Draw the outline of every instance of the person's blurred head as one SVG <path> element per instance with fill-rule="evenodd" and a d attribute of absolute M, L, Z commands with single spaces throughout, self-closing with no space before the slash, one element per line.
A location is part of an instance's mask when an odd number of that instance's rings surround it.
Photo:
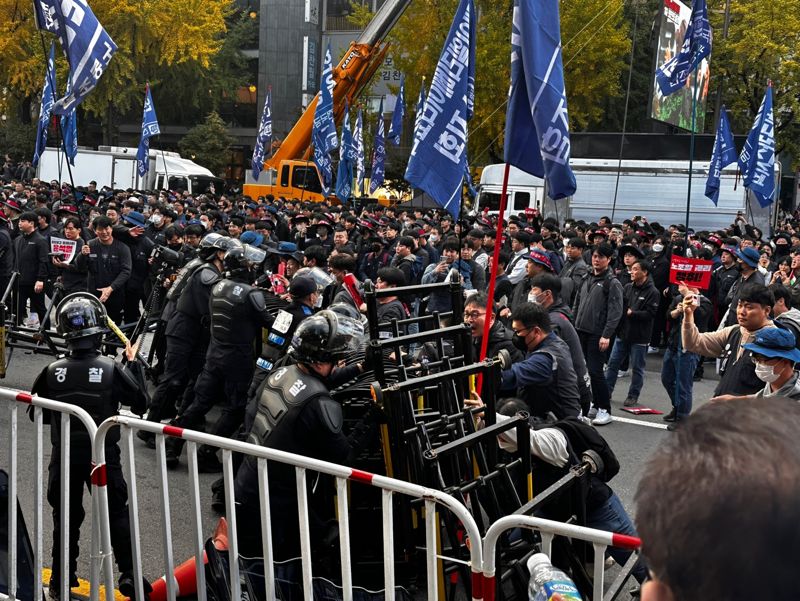
<path fill-rule="evenodd" d="M 459 256 L 459 245 L 457 240 L 449 240 L 443 245 L 442 256 L 446 262 L 446 263 L 450 264 L 454 262 Z"/>
<path fill-rule="evenodd" d="M 607 270 L 611 259 L 614 253 L 613 248 L 609 245 L 605 243 L 602 243 L 595 246 L 593 250 L 591 259 L 593 269 L 596 274 L 599 274 Z"/>
<path fill-rule="evenodd" d="M 512 315 L 513 344 L 521 351 L 533 351 L 548 336 L 552 328 L 548 312 L 543 306 L 534 303 L 526 302 L 519 306 Z"/>
<path fill-rule="evenodd" d="M 489 328 L 494 321 L 495 311 L 494 302 L 490 306 L 490 313 L 486 313 L 488 296 L 483 291 L 470 296 L 465 303 L 464 314 L 464 322 L 470 327 L 472 336 L 476 338 L 482 337 L 488 320 Z"/>
<path fill-rule="evenodd" d="M 800 559 L 800 501 L 800 447 L 796 442 L 800 426 L 800 404 L 793 400 L 773 397 L 755 401 L 747 399 L 708 404 L 697 411 L 655 451 L 645 468 L 635 497 L 637 530 L 643 542 L 642 550 L 653 579 L 642 586 L 641 601 L 706 601 L 712 599 L 800 599 L 800 586 L 796 577 L 796 568 Z"/>
<path fill-rule="evenodd" d="M 584 239 L 579 237 L 572 237 L 568 242 L 566 248 L 566 255 L 569 260 L 574 261 L 580 259 L 586 246 L 586 243 Z"/>
<path fill-rule="evenodd" d="M 650 262 L 643 260 L 638 260 L 632 264 L 630 272 L 632 281 L 638 286 L 644 284 L 648 278 L 652 268 Z"/>
<path fill-rule="evenodd" d="M 560 300 L 560 294 L 562 287 L 562 283 L 560 278 L 554 274 L 550 273 L 543 273 L 533 278 L 531 282 L 531 289 L 528 296 L 528 301 L 538 304 L 546 309 Z"/>
<path fill-rule="evenodd" d="M 773 294 L 766 286 L 755 283 L 750 283 L 742 286 L 736 309 L 737 320 L 739 324 L 750 332 L 753 332 L 760 329 L 769 323 L 772 308 L 775 302 Z"/>

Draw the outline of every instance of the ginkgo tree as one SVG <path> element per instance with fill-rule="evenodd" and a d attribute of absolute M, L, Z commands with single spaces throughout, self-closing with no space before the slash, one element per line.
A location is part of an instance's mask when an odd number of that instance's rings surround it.
<path fill-rule="evenodd" d="M 203 69 L 208 69 L 215 55 L 220 51 L 227 28 L 226 20 L 233 12 L 232 0 L 92 0 L 91 8 L 119 48 L 96 88 L 85 99 L 81 105 L 82 110 L 100 117 L 109 134 L 117 115 L 123 114 L 141 102 L 145 82 L 157 78 L 168 66 L 194 64 Z M 39 95 L 45 71 L 46 53 L 53 36 L 36 30 L 32 5 L 18 0 L 0 0 L 0 13 L 10 17 L 0 20 L 0 86 L 8 88 L 19 103 Z M 63 95 L 67 70 L 66 62 L 60 52 L 57 66 L 59 93 Z"/>

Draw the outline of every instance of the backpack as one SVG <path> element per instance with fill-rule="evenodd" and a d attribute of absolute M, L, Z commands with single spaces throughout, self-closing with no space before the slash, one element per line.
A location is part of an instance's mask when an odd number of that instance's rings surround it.
<path fill-rule="evenodd" d="M 407 285 L 416 285 L 420 283 L 423 272 L 423 258 L 420 256 L 415 256 L 415 260 L 411 264 L 410 277 L 411 281 Z"/>
<path fill-rule="evenodd" d="M 619 461 L 607 442 L 593 426 L 584 423 L 574 417 L 567 417 L 546 426 L 557 428 L 564 433 L 576 455 L 580 458 L 585 451 L 591 450 L 599 455 L 603 462 L 603 469 L 595 474 L 602 482 L 608 482 L 619 473 L 620 467 Z"/>

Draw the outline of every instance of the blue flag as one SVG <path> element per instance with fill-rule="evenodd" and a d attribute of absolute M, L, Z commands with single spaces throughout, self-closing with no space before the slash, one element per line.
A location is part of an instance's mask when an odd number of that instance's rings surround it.
<path fill-rule="evenodd" d="M 42 94 L 37 130 L 35 150 L 32 162 L 33 167 L 37 165 L 42 154 L 46 146 L 50 117 L 54 104 L 56 83 L 55 78 L 55 61 L 54 44 L 51 43 L 50 51 Z"/>
<path fill-rule="evenodd" d="M 258 133 L 251 164 L 253 180 L 257 180 L 262 169 L 264 161 L 266 144 L 272 137 L 271 99 L 271 87 L 267 93 L 259 127 Z"/>
<path fill-rule="evenodd" d="M 374 140 L 371 175 L 369 193 L 373 194 L 378 188 L 382 186 L 384 181 L 386 149 L 385 146 L 385 128 L 383 110 L 383 99 L 381 99 L 375 138 Z"/>
<path fill-rule="evenodd" d="M 137 152 L 137 170 L 140 177 L 143 177 L 149 170 L 149 138 L 160 134 L 160 130 L 149 86 L 149 84 L 146 84 L 145 96 L 140 143 Z"/>
<path fill-rule="evenodd" d="M 404 76 L 402 76 L 399 91 L 393 113 L 388 135 L 387 136 L 396 146 L 400 144 L 400 138 L 403 124 L 405 96 L 404 87 Z"/>
<path fill-rule="evenodd" d="M 71 112 L 61 117 L 61 126 L 63 138 L 63 144 L 65 153 L 70 164 L 74 166 L 78 150 L 77 133 L 77 118 L 74 108 Z"/>
<path fill-rule="evenodd" d="M 559 9 L 557 0 L 515 0 L 513 9 L 511 69 L 512 80 L 506 116 L 504 153 L 505 161 L 535 176 L 546 179 L 548 194 L 552 199 L 560 199 L 573 195 L 576 189 L 576 181 L 569 164 L 571 147 L 561 51 Z"/>
<path fill-rule="evenodd" d="M 59 0 L 35 0 L 34 5 L 37 28 L 53 33 L 58 37 L 70 67 L 69 79 L 70 83 L 69 92 L 55 102 L 53 109 L 54 114 L 61 115 L 73 110 L 96 85 L 117 49 L 116 45 L 94 15 L 86 0 L 73 0 L 66 2 Z"/>
<path fill-rule="evenodd" d="M 340 148 L 340 158 L 337 172 L 336 191 L 336 196 L 344 203 L 351 197 L 352 193 L 353 165 L 352 157 L 353 137 L 350 129 L 349 116 L 349 108 L 346 102 L 342 130 Z"/>
<path fill-rule="evenodd" d="M 424 112 L 425 98 L 425 83 L 423 78 L 415 110 L 414 137 L 416 139 L 421 123 L 422 119 L 421 118 Z"/>
<path fill-rule="evenodd" d="M 726 110 L 723 104 L 721 109 L 719 121 L 715 138 L 714 147 L 711 160 L 709 167 L 709 172 L 706 184 L 705 195 L 717 205 L 719 196 L 721 171 L 727 166 L 737 161 L 735 145 Z"/>
<path fill-rule="evenodd" d="M 356 185 L 355 196 L 363 195 L 365 171 L 365 150 L 363 138 L 363 122 L 362 109 L 359 108 L 353 133 L 353 143 L 351 147 L 351 151 L 353 155 L 352 161 L 354 162 L 356 174 Z"/>
<path fill-rule="evenodd" d="M 775 189 L 774 171 L 775 157 L 775 149 L 772 86 L 771 81 L 767 88 L 754 124 L 749 134 L 745 145 L 738 159 L 738 164 L 742 172 L 745 187 L 751 190 L 756 196 L 761 206 L 766 207 L 774 201 Z"/>
<path fill-rule="evenodd" d="M 656 71 L 656 78 L 661 92 L 666 96 L 676 92 L 684 86 L 690 74 L 700 63 L 703 59 L 710 55 L 712 46 L 712 33 L 708 18 L 706 0 L 693 0 L 691 17 L 679 53 L 672 58 Z"/>
<path fill-rule="evenodd" d="M 414 143 L 404 178 L 412 185 L 425 191 L 442 207 L 457 219 L 460 211 L 462 186 L 467 158 L 467 123 L 472 117 L 474 102 L 475 60 L 475 10 L 473 0 L 460 0 L 460 2 L 439 59 L 415 136 Z"/>
<path fill-rule="evenodd" d="M 329 42 L 326 52 L 322 72 L 319 99 L 315 111 L 312 133 L 312 142 L 314 146 L 314 161 L 322 176 L 322 184 L 324 195 L 329 193 L 333 178 L 332 164 L 330 153 L 338 147 L 338 141 L 333 109 L 333 94 L 334 84 L 332 72 L 332 64 L 331 51 Z"/>

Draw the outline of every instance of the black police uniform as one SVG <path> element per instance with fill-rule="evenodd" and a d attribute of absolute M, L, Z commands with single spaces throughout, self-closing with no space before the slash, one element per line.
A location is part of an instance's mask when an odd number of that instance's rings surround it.
<path fill-rule="evenodd" d="M 224 279 L 213 287 L 210 300 L 211 338 L 202 372 L 197 379 L 194 389 L 195 399 L 176 419 L 176 425 L 184 427 L 201 427 L 206 414 L 218 399 L 218 392 L 222 390 L 227 403 L 212 432 L 222 436 L 231 436 L 243 421 L 248 389 L 254 369 L 253 343 L 262 326 L 269 326 L 273 321 L 267 310 L 263 291 L 235 279 Z"/>
<path fill-rule="evenodd" d="M 305 372 L 298 364 L 279 368 L 270 373 L 261 390 L 255 419 L 247 442 L 270 448 L 341 464 L 351 463 L 369 436 L 372 412 L 347 436 L 342 432 L 343 418 L 341 405 L 333 400 L 325 383 L 316 376 Z M 293 466 L 272 462 L 269 471 L 270 497 L 273 550 L 278 561 L 299 556 L 299 539 L 295 471 Z M 248 528 L 239 531 L 240 552 L 244 554 L 261 553 L 259 494 L 257 462 L 251 457 L 246 457 L 237 472 L 234 484 L 238 523 L 249 524 Z M 320 539 L 319 533 L 325 530 L 324 508 L 315 508 L 316 496 L 309 495 L 311 511 L 309 519 L 313 541 Z M 313 483 L 309 478 L 310 489 Z"/>
<path fill-rule="evenodd" d="M 129 405 L 135 413 L 143 414 L 145 398 L 135 382 L 118 363 L 94 350 L 76 350 L 68 357 L 54 361 L 39 374 L 32 388 L 33 393 L 55 400 L 76 405 L 86 410 L 97 424 L 117 413 L 119 404 Z M 70 586 L 77 585 L 76 574 L 79 549 L 80 528 L 85 516 L 83 505 L 83 488 L 91 489 L 92 456 L 89 435 L 79 420 L 71 418 L 69 480 L 69 570 Z M 120 464 L 119 429 L 112 429 L 106 438 L 107 486 L 112 547 L 120 573 L 131 572 L 133 568 L 132 558 L 127 489 Z M 51 582 L 54 586 L 60 580 L 60 539 L 61 519 L 59 508 L 62 485 L 60 467 L 61 439 L 60 414 L 54 413 L 50 416 L 52 453 L 49 465 L 47 499 L 53 510 L 53 574 Z"/>
<path fill-rule="evenodd" d="M 203 367 L 209 342 L 209 304 L 212 287 L 222 279 L 220 271 L 211 263 L 205 263 L 194 271 L 186 280 L 175 303 L 175 309 L 166 325 L 166 342 L 165 369 L 150 404 L 147 420 L 157 422 L 164 417 L 175 413 L 176 400 L 182 396 L 184 391 L 189 392 L 188 383 L 197 378 Z M 185 405 L 187 408 L 195 396 L 191 394 L 185 397 Z"/>

